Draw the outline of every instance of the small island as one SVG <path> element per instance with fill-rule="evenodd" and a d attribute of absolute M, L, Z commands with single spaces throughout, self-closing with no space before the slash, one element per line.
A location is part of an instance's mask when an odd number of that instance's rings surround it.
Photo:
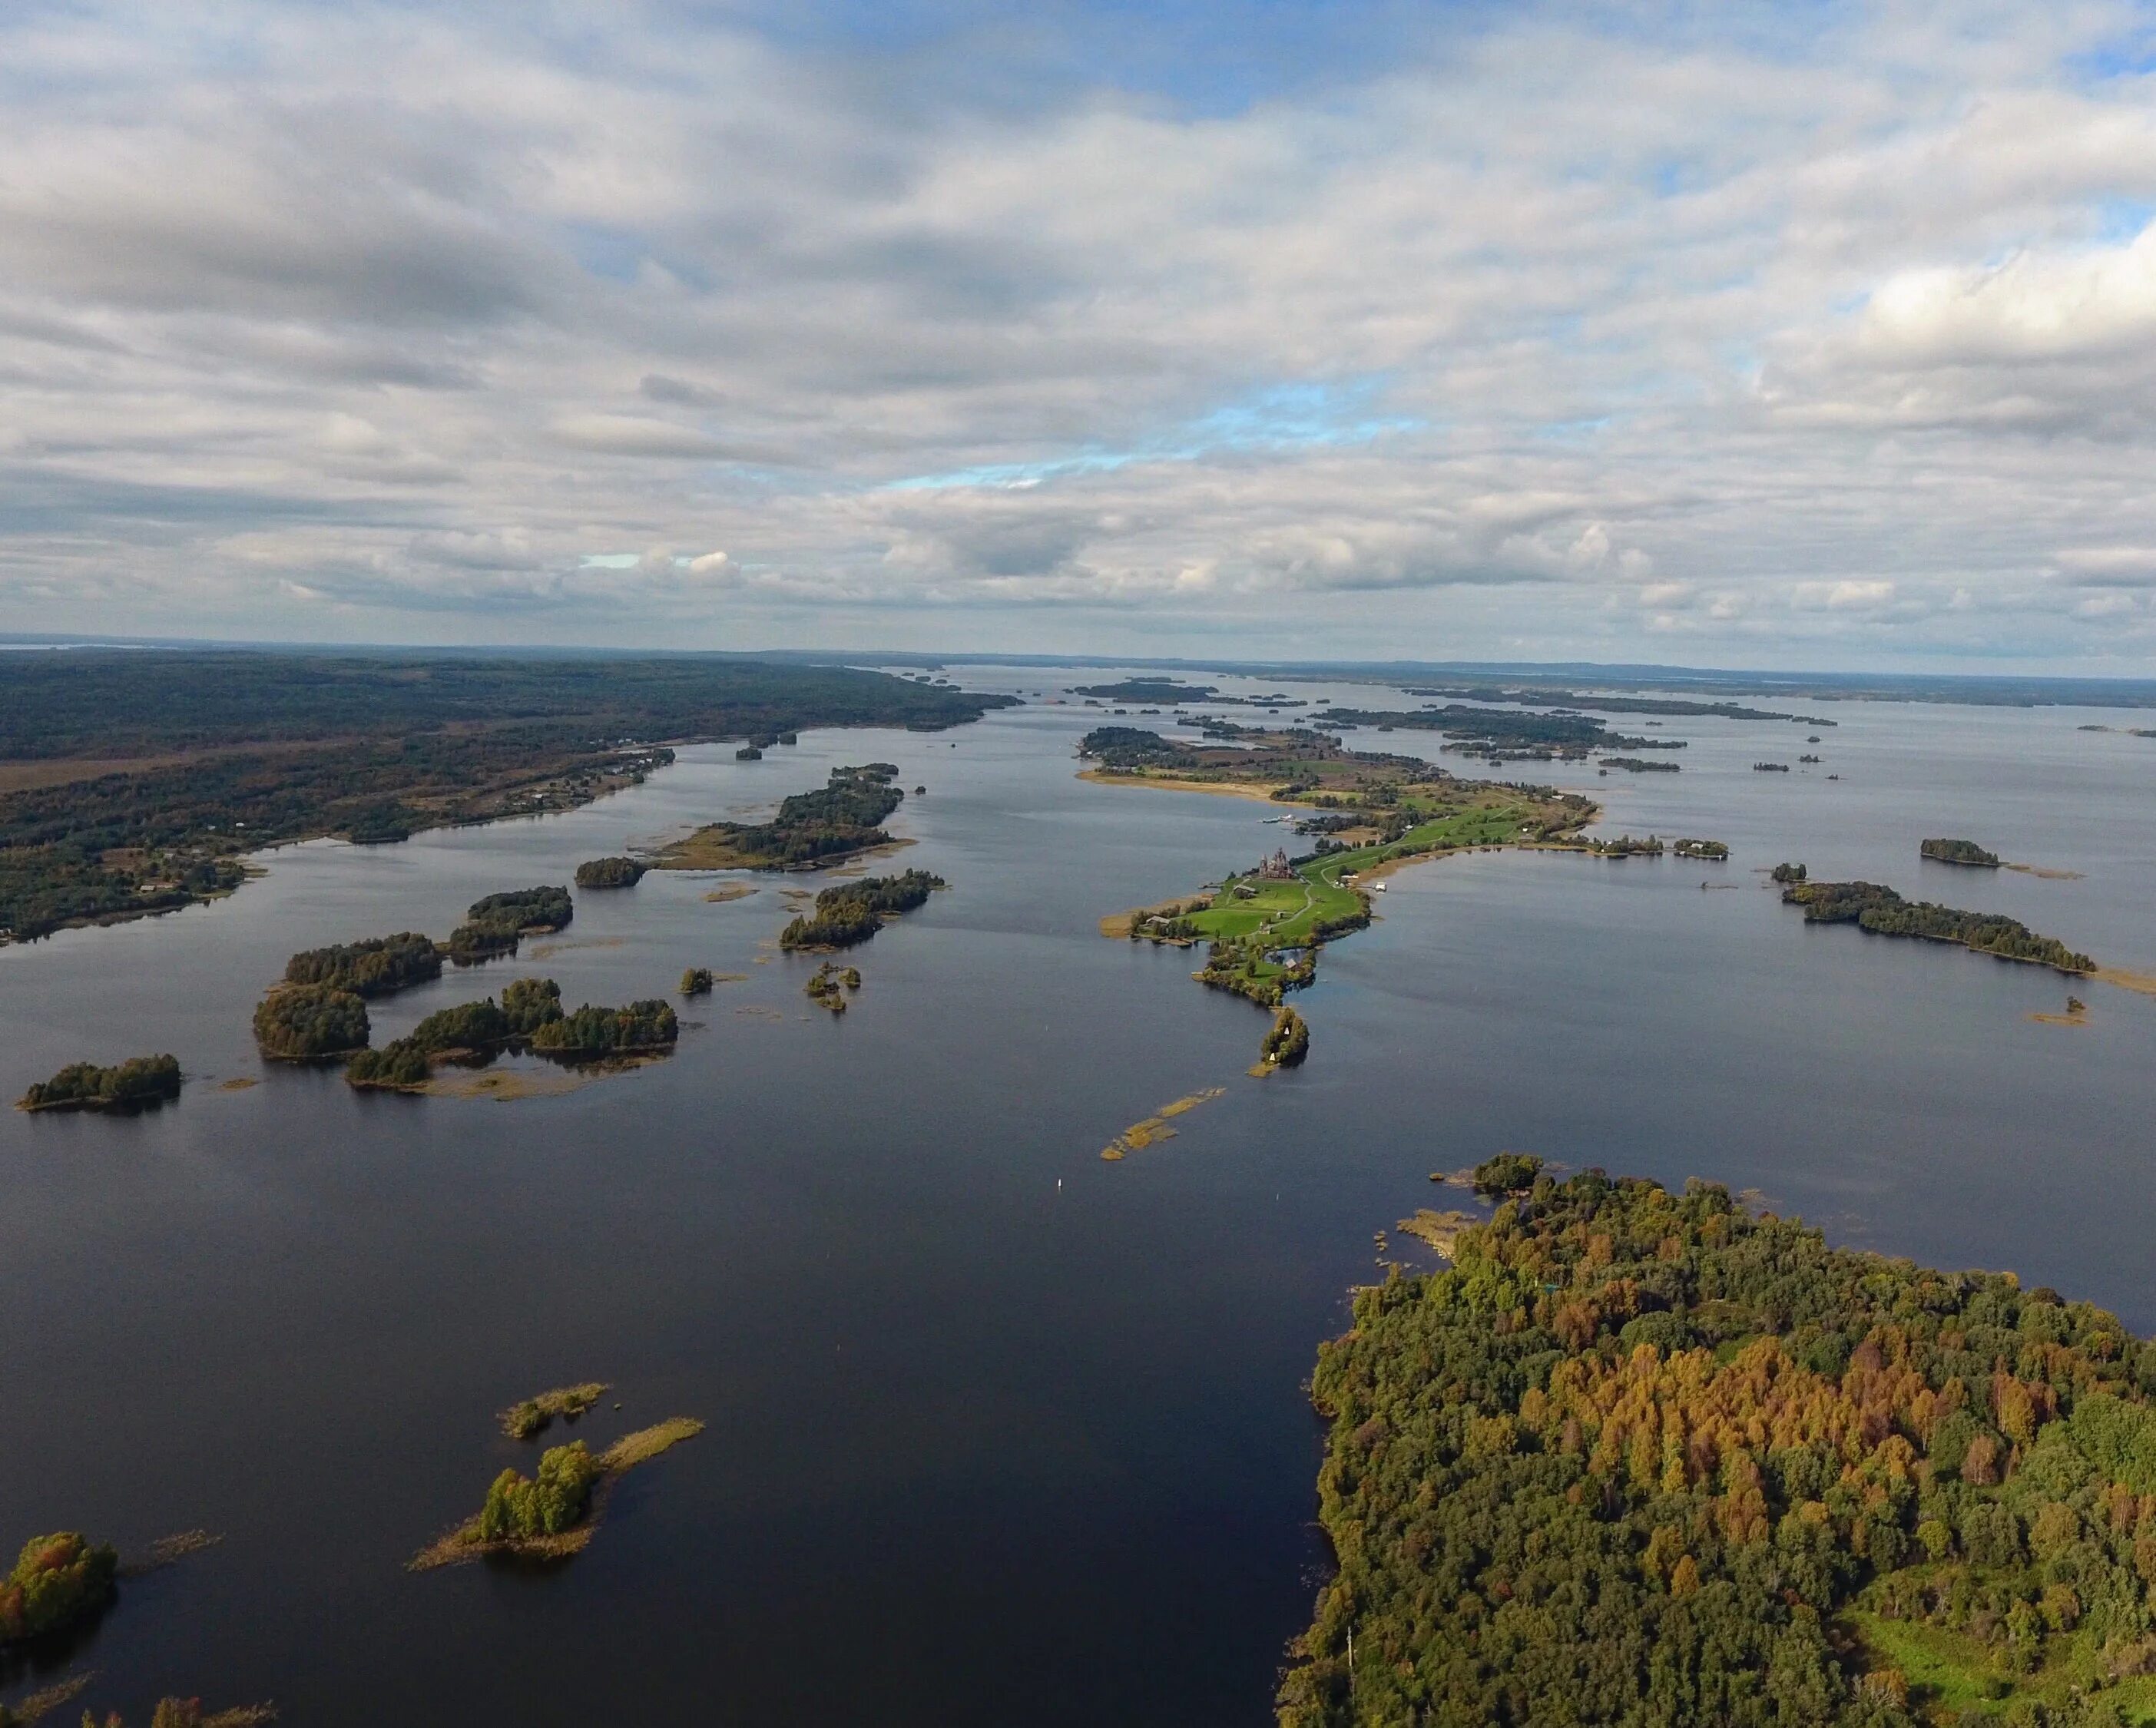
<path fill-rule="evenodd" d="M 826 960 L 808 980 L 803 991 L 811 1000 L 835 1015 L 844 1013 L 848 1007 L 845 992 L 860 989 L 862 977 L 857 969 L 851 967 L 840 968 Z"/>
<path fill-rule="evenodd" d="M 705 1424 L 692 1418 L 677 1417 L 623 1437 L 596 1456 L 579 1440 L 545 1451 L 531 1479 L 511 1468 L 504 1469 L 491 1484 L 480 1513 L 424 1549 L 408 1565 L 412 1571 L 424 1571 L 492 1556 L 537 1561 L 564 1561 L 587 1548 L 601 1520 L 607 1495 L 623 1474 L 703 1431 Z"/>
<path fill-rule="evenodd" d="M 711 968 L 693 967 L 685 970 L 678 986 L 678 993 L 685 997 L 694 997 L 710 994 L 714 987 L 715 978 Z"/>
<path fill-rule="evenodd" d="M 80 1062 L 62 1069 L 49 1080 L 32 1084 L 16 1107 L 28 1112 L 90 1110 L 131 1112 L 158 1106 L 179 1096 L 183 1078 L 177 1058 L 168 1054 L 133 1058 L 108 1068 Z"/>
<path fill-rule="evenodd" d="M 780 933 L 780 946 L 786 951 L 837 949 L 870 940 L 886 923 L 926 903 L 931 894 L 948 886 L 942 878 L 916 869 L 896 876 L 865 878 L 827 888 L 817 894 L 812 917 L 795 916 Z"/>
<path fill-rule="evenodd" d="M 0 1649 L 59 1633 L 95 1615 L 114 1597 L 119 1561 L 112 1546 L 90 1544 L 81 1534 L 69 1531 L 34 1537 L 25 1543 L 13 1569 L 0 1582 Z"/>
<path fill-rule="evenodd" d="M 527 1441 L 543 1431 L 557 1419 L 572 1423 L 596 1406 L 610 1387 L 603 1382 L 586 1382 L 547 1391 L 532 1398 L 523 1400 L 501 1413 L 502 1430 L 508 1438 Z"/>
<path fill-rule="evenodd" d="M 1216 687 L 1186 685 L 1168 677 L 1137 677 L 1111 684 L 1074 687 L 1071 693 L 1080 696 L 1130 703 L 1152 703 L 1165 706 L 1233 700 L 1220 695 Z"/>
<path fill-rule="evenodd" d="M 1292 1007 L 1283 1004 L 1276 1011 L 1273 1024 L 1260 1043 L 1260 1072 L 1268 1072 L 1276 1068 L 1297 1065 L 1306 1059 L 1310 1044 L 1307 1024 Z"/>
<path fill-rule="evenodd" d="M 1666 772 L 1672 773 L 1681 772 L 1681 764 L 1674 761 L 1650 760 L 1630 756 L 1616 756 L 1599 758 L 1599 766 L 1604 768 L 1614 768 L 1633 773 Z"/>
<path fill-rule="evenodd" d="M 2090 974 L 2098 970 L 2095 961 L 2054 939 L 2035 934 L 2018 920 L 1999 915 L 1972 913 L 1928 902 L 1910 902 L 1890 888 L 1866 882 L 1809 882 L 1800 879 L 1788 882 L 1782 891 L 1784 902 L 1801 906 L 1807 923 L 1851 923 L 1875 934 L 1956 944 L 1999 959 L 2047 967 L 2066 974 Z"/>
<path fill-rule="evenodd" d="M 1753 767 L 1753 772 L 1787 773 L 1790 772 L 1789 765 L 1780 761 L 1754 761 Z"/>
<path fill-rule="evenodd" d="M 1769 874 L 1772 881 L 1777 884 L 1803 883 L 1807 880 L 1807 868 L 1805 864 L 1784 862 L 1775 865 Z"/>
<path fill-rule="evenodd" d="M 345 1056 L 366 1048 L 371 1037 L 367 1004 L 354 992 L 321 984 L 284 984 L 272 989 L 254 1010 L 252 1026 L 259 1048 L 266 1058 L 290 1061 L 305 1061 Z"/>
<path fill-rule="evenodd" d="M 290 957 L 284 978 L 290 984 L 321 986 L 368 998 L 387 995 L 418 983 L 439 978 L 442 971 L 443 953 L 432 939 L 416 932 L 407 932 L 302 951 Z"/>
<path fill-rule="evenodd" d="M 825 787 L 784 797 L 771 821 L 761 823 L 713 823 L 662 849 L 655 859 L 659 868 L 672 869 L 751 869 L 776 870 L 815 868 L 896 843 L 880 825 L 898 808 L 905 794 L 893 783 L 899 772 L 896 764 L 878 762 L 831 769 Z"/>
<path fill-rule="evenodd" d="M 516 952 L 522 936 L 553 933 L 565 928 L 573 919 L 573 904 L 567 888 L 557 886 L 544 886 L 490 895 L 470 905 L 465 922 L 453 931 L 446 947 L 450 957 L 460 967 Z"/>
<path fill-rule="evenodd" d="M 1920 843 L 1920 857 L 1924 859 L 1970 868 L 1995 869 L 1999 867 L 2001 861 L 1999 856 L 1970 840 L 1958 838 L 1926 838 Z"/>
<path fill-rule="evenodd" d="M 1730 849 L 1727 843 L 1717 840 L 1698 838 L 1680 838 L 1673 843 L 1672 849 L 1676 857 L 1709 861 L 1726 861 L 1730 856 Z"/>
<path fill-rule="evenodd" d="M 579 864 L 573 874 L 576 887 L 587 890 L 625 889 L 635 886 L 649 867 L 645 863 L 632 858 L 617 855 L 600 858 Z"/>
<path fill-rule="evenodd" d="M 562 1010 L 559 985 L 550 978 L 516 979 L 503 990 L 499 1004 L 491 997 L 437 1011 L 421 1021 L 411 1033 L 375 1049 L 358 1052 L 346 1066 L 346 1080 L 357 1089 L 411 1092 L 425 1089 L 437 1062 L 485 1058 L 506 1049 L 520 1049 L 562 1062 L 583 1062 L 649 1054 L 670 1048 L 678 1039 L 678 1021 L 670 1006 L 655 998 L 637 1002 L 623 1008 L 582 1007 L 571 1014 Z"/>

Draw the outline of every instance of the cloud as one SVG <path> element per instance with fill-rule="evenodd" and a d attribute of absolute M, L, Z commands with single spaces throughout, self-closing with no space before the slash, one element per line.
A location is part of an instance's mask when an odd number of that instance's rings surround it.
<path fill-rule="evenodd" d="M 1207 21 L 1236 54 L 1199 54 L 1173 18 L 1081 5 L 1042 13 L 1023 38 L 958 15 L 899 46 L 819 0 L 767 29 L 754 8 L 285 7 L 264 0 L 172 0 L 156 10 L 93 0 L 0 16 L 0 628 L 105 627 L 115 604 L 156 632 L 690 643 L 860 641 L 911 625 L 1004 648 L 1138 644 L 1159 650 L 1625 658 L 1652 632 L 1682 631 L 1698 654 L 1804 662 L 1847 643 L 1881 659 L 2003 656 L 2156 667 L 2144 548 L 2156 547 L 2156 79 L 2077 70 L 2135 23 L 2126 0 L 2051 8 L 1828 5 L 1736 18 L 1672 6 L 1372 13 L 1310 35 L 1281 8 L 1225 0 Z"/>

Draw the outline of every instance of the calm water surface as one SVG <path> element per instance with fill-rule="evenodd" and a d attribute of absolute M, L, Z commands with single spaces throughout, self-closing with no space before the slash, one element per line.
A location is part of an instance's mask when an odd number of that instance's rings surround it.
<path fill-rule="evenodd" d="M 1306 1069 L 1247 1080 L 1263 1017 L 1188 982 L 1192 956 L 1100 939 L 1101 914 L 1194 888 L 1281 842 L 1260 802 L 1092 786 L 1073 778 L 1072 744 L 1098 711 L 1034 705 L 945 736 L 815 733 L 753 765 L 700 748 L 643 787 L 575 813 L 367 849 L 295 847 L 234 899 L 165 919 L 0 951 L 0 1091 L 76 1060 L 172 1049 L 192 1077 L 178 1106 L 131 1120 L 0 1115 L 0 1541 L 78 1526 L 131 1548 L 188 1525 L 223 1532 L 220 1547 L 136 1583 L 69 1660 L 99 1674 L 88 1700 L 142 1715 L 161 1691 L 278 1702 L 290 1723 L 1260 1724 L 1323 1557 L 1309 1527 L 1321 1433 L 1300 1387 L 1373 1261 L 1372 1233 L 1434 1197 L 1426 1177 L 1513 1146 L 1570 1163 L 1754 1187 L 1850 1242 L 1952 1265 L 2010 1266 L 2156 1329 L 2149 1122 L 2156 1118 L 2156 1000 L 2093 985 L 2085 1027 L 2048 1027 L 2066 981 L 1951 950 L 1804 927 L 1757 874 L 1781 858 L 2018 917 L 2111 963 L 2156 972 L 2156 741 L 2075 730 L 2131 715 L 1837 704 L 1834 730 L 1671 719 L 1659 731 L 1691 740 L 1680 776 L 1555 775 L 1607 803 L 1604 828 L 1727 839 L 1729 864 L 1474 854 L 1394 877 L 1375 926 L 1331 948 L 1302 1006 L 1314 1035 Z M 746 975 L 695 1006 L 672 1060 L 562 1096 L 506 1103 L 354 1095 L 334 1074 L 264 1069 L 247 1031 L 251 1005 L 295 948 L 409 927 L 444 935 L 472 899 L 818 784 L 830 765 L 882 758 L 928 789 L 893 822 L 952 888 L 857 953 L 866 984 L 842 1021 L 806 1004 L 807 961 L 776 955 L 782 884 L 713 905 L 711 878 L 653 874 L 632 892 L 584 895 L 560 939 L 376 1005 L 377 1041 L 521 974 L 556 977 L 571 1003 L 665 993 L 689 963 Z M 584 1436 L 690 1413 L 708 1432 L 629 1479 L 588 1553 L 543 1576 L 479 1566 L 412 1577 L 402 1562 L 531 1452 L 498 1436 L 492 1413 L 540 1387 L 594 1377 L 619 1388 Z M 1209 1084 L 1229 1089 L 1166 1142 L 1108 1165 L 1099 1147 L 1160 1103 Z M 1918 838 L 1960 834 L 2077 880 L 1917 864 Z M 1023 669 L 962 681 L 1053 694 L 1072 678 Z M 1826 761 L 1784 777 L 1750 769 L 1810 748 Z M 1414 752 L 1436 741 L 1398 732 L 1357 741 Z M 8 1700 L 52 1674 L 0 1675 Z"/>

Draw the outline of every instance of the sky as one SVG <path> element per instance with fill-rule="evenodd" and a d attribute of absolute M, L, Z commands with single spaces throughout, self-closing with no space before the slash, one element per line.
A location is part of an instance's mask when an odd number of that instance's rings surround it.
<path fill-rule="evenodd" d="M 15 0 L 0 12 L 0 629 L 382 643 L 893 649 L 1268 658 L 1586 659 L 1796 668 L 2156 674 L 2156 3 L 1459 4 L 767 0 L 710 4 Z"/>

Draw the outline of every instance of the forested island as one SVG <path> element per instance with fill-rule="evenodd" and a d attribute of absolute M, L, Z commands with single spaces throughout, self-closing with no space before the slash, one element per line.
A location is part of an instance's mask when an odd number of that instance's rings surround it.
<path fill-rule="evenodd" d="M 285 984 L 274 988 L 254 1010 L 253 1029 L 259 1048 L 266 1058 L 300 1062 L 346 1055 L 366 1048 L 372 1031 L 365 1002 L 355 992 L 321 984 Z"/>
<path fill-rule="evenodd" d="M 879 825 L 899 808 L 905 794 L 895 783 L 898 771 L 896 764 L 879 762 L 832 768 L 825 787 L 784 797 L 771 821 L 762 823 L 719 823 L 708 825 L 661 849 L 656 860 L 660 868 L 679 869 L 775 869 L 814 868 L 893 843 L 891 836 Z"/>
<path fill-rule="evenodd" d="M 444 955 L 432 939 L 410 931 L 389 936 L 331 946 L 295 954 L 288 962 L 284 978 L 289 984 L 322 986 L 368 998 L 386 995 L 418 983 L 439 978 Z"/>
<path fill-rule="evenodd" d="M 1664 772 L 1679 772 L 1681 765 L 1676 762 L 1619 756 L 1599 758 L 1598 766 L 1604 768 L 1614 768 L 1633 773 Z"/>
<path fill-rule="evenodd" d="M 119 1558 L 111 1546 L 90 1543 L 77 1532 L 60 1532 L 30 1539 L 23 1547 L 13 1568 L 0 1582 L 0 1649 L 59 1633 L 96 1614 L 113 1598 Z"/>
<path fill-rule="evenodd" d="M 1327 724 L 1383 730 L 1426 730 L 1441 734 L 1447 741 L 1441 749 L 1496 761 L 1578 761 L 1599 751 L 1674 750 L 1686 747 L 1684 741 L 1609 733 L 1604 722 L 1583 714 L 1519 712 L 1453 703 L 1416 710 L 1359 710 L 1334 707 L 1325 718 Z"/>
<path fill-rule="evenodd" d="M 606 1495 L 622 1475 L 703 1431 L 704 1423 L 691 1418 L 677 1417 L 624 1436 L 596 1456 L 581 1440 L 545 1450 L 531 1478 L 510 1467 L 501 1472 L 490 1487 L 481 1512 L 424 1549 L 410 1562 L 410 1570 L 423 1571 L 493 1555 L 544 1562 L 565 1560 L 587 1547 L 603 1515 Z"/>
<path fill-rule="evenodd" d="M 1222 697 L 1216 686 L 1185 685 L 1169 677 L 1138 677 L 1110 684 L 1073 687 L 1072 694 L 1082 697 L 1134 704 L 1154 704 L 1163 707 L 1234 700 Z"/>
<path fill-rule="evenodd" d="M 1336 1564 L 1278 1699 L 1282 1727 L 1723 1723 L 1732 1728 L 1911 1728 L 1922 1720 L 2114 1727 L 2156 1711 L 2156 1352 L 2105 1311 L 1998 1274 L 1943 1272 L 1827 1245 L 1816 1229 L 1739 1208 L 1723 1187 L 1694 1182 L 1681 1195 L 1592 1169 L 1560 1184 L 1546 1176 L 1452 1238 L 1450 1269 L 1363 1290 L 1349 1333 L 1322 1348 L 1312 1394 L 1332 1424 L 1318 1490 Z"/>
<path fill-rule="evenodd" d="M 1673 843 L 1672 849 L 1676 856 L 1690 859 L 1712 861 L 1725 861 L 1730 857 L 1730 849 L 1727 843 L 1717 840 L 1700 838 L 1679 838 Z"/>
<path fill-rule="evenodd" d="M 0 655 L 0 941 L 31 939 L 69 926 L 139 918 L 230 893 L 245 879 L 241 854 L 320 835 L 392 843 L 423 829 L 570 808 L 639 782 L 673 758 L 666 741 L 786 736 L 806 726 L 895 726 L 933 731 L 973 720 L 1017 699 L 921 685 L 879 672 L 713 656 L 518 659 L 255 650 L 131 652 L 85 649 L 66 654 Z"/>
<path fill-rule="evenodd" d="M 1922 859 L 1967 867 L 1997 869 L 2001 861 L 1999 856 L 1971 841 L 1959 838 L 1926 838 L 1920 843 L 1920 855 Z"/>
<path fill-rule="evenodd" d="M 922 870 L 910 869 L 897 876 L 868 877 L 824 889 L 817 895 L 812 916 L 796 915 L 781 932 L 780 946 L 786 951 L 841 948 L 868 941 L 887 922 L 926 903 L 931 894 L 948 885 L 941 877 Z"/>
<path fill-rule="evenodd" d="M 158 1105 L 179 1097 L 183 1077 L 177 1058 L 168 1054 L 130 1059 L 110 1067 L 78 1062 L 62 1069 L 49 1080 L 33 1084 L 18 1102 L 17 1108 L 29 1112 L 86 1110 L 132 1111 Z"/>
<path fill-rule="evenodd" d="M 346 1064 L 346 1078 L 355 1088 L 411 1091 L 425 1087 L 437 1063 L 454 1059 L 482 1057 L 508 1049 L 520 1049 L 558 1060 L 584 1062 L 655 1053 L 671 1048 L 679 1038 L 679 1021 L 671 1007 L 659 998 L 639 1000 L 618 1008 L 583 1005 L 572 1013 L 563 1012 L 559 984 L 549 978 L 521 978 L 506 986 L 498 1004 L 492 997 L 440 1010 L 422 1020 L 411 1033 L 375 1049 L 361 1050 Z"/>
<path fill-rule="evenodd" d="M 837 1016 L 844 1013 L 848 1008 L 847 992 L 859 990 L 862 982 L 860 972 L 854 967 L 839 967 L 828 960 L 821 964 L 804 985 L 804 992 L 811 1001 Z"/>
<path fill-rule="evenodd" d="M 581 862 L 574 872 L 574 883 L 578 889 L 606 890 L 634 887 L 649 867 L 639 860 L 624 856 L 611 856 Z"/>
<path fill-rule="evenodd" d="M 2044 966 L 2070 974 L 2093 973 L 2097 962 L 2055 939 L 2037 935 L 2020 921 L 2001 915 L 1974 913 L 1925 902 L 1910 902 L 1890 888 L 1866 882 L 1813 882 L 1804 879 L 1799 865 L 1795 877 L 1784 882 L 1783 901 L 1800 906 L 1808 922 L 1830 923 L 1852 922 L 1871 933 L 1957 944 L 1999 958 Z"/>
<path fill-rule="evenodd" d="M 573 919 L 573 903 L 566 887 L 542 886 L 490 895 L 470 905 L 465 921 L 451 932 L 445 951 L 458 965 L 470 965 L 516 951 L 523 935 L 554 933 L 566 927 Z"/>

